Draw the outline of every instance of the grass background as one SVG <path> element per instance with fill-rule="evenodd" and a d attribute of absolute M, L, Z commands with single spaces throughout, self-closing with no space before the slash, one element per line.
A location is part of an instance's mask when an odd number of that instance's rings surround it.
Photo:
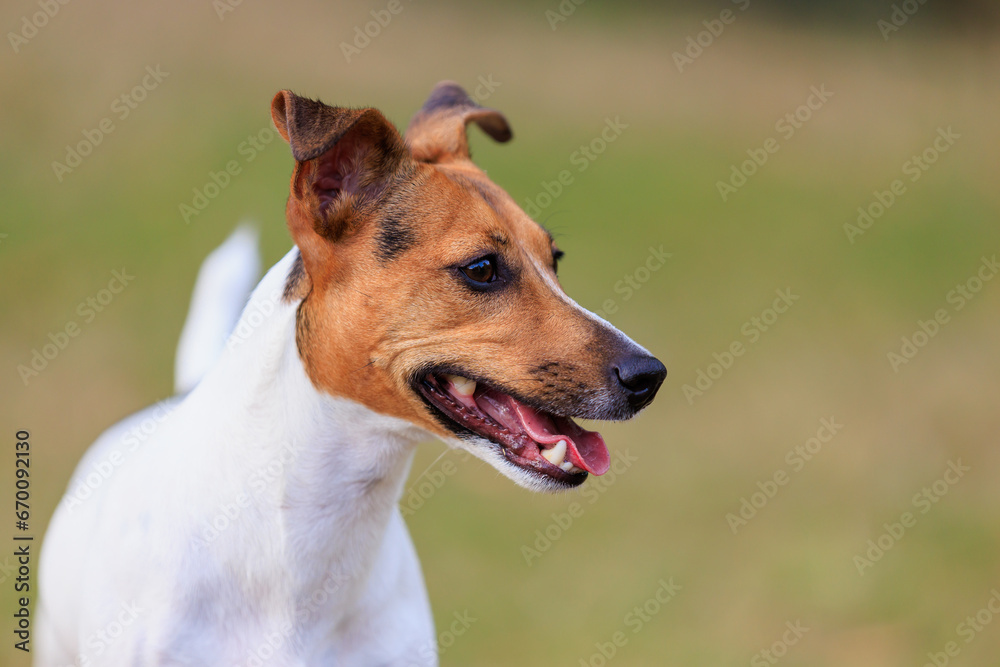
<path fill-rule="evenodd" d="M 983 607 L 1000 580 L 1000 416 L 1000 281 L 989 282 L 965 308 L 955 313 L 945 295 L 1000 249 L 998 44 L 993 29 L 979 21 L 966 30 L 939 21 L 930 3 L 885 41 L 874 22 L 892 12 L 886 2 L 855 23 L 783 19 L 753 3 L 682 73 L 671 57 L 729 4 L 690 4 L 676 8 L 585 3 L 553 30 L 544 14 L 559 3 L 475 7 L 413 1 L 349 64 L 339 48 L 383 3 L 246 2 L 220 18 L 210 1 L 150 8 L 112 2 L 68 3 L 18 52 L 0 56 L 0 196 L 0 364 L 3 503 L 12 503 L 13 433 L 27 427 L 33 441 L 33 533 L 39 538 L 80 455 L 105 427 L 171 392 L 173 355 L 199 262 L 244 218 L 259 223 L 267 266 L 290 247 L 282 216 L 292 158 L 280 138 L 270 144 L 188 225 L 177 210 L 255 134 L 270 125 L 268 101 L 281 87 L 337 104 L 378 106 L 402 127 L 438 79 L 453 78 L 474 89 L 480 76 L 501 83 L 484 103 L 506 112 L 516 140 L 498 147 L 473 129 L 475 159 L 521 203 L 536 196 L 613 117 L 629 127 L 541 216 L 568 254 L 559 271 L 567 291 L 589 308 L 617 298 L 613 322 L 662 358 L 671 372 L 654 406 L 632 423 L 601 427 L 613 452 L 626 450 L 638 460 L 626 472 L 583 493 L 539 497 L 518 489 L 484 465 L 430 442 L 419 451 L 410 485 L 450 460 L 458 468 L 409 520 L 441 632 L 457 611 L 478 620 L 441 655 L 444 665 L 598 665 L 595 645 L 624 630 L 627 641 L 611 662 L 620 665 L 744 665 L 782 636 L 787 621 L 811 628 L 780 660 L 783 665 L 879 667 L 922 664 L 954 639 L 961 649 L 950 665 L 1000 665 L 1000 618 L 966 644 L 955 627 Z M 849 243 L 842 226 L 901 174 L 903 163 L 932 144 L 939 127 L 950 127 L 961 137 L 864 235 Z M 844 428 L 735 536 L 725 519 L 816 432 L 821 418 L 833 416 Z M 802 298 L 693 404 L 681 389 L 741 335 L 742 324 L 768 307 L 780 287 Z M 821 84 L 835 94 L 725 203 L 715 186 Z M 852 560 L 957 459 L 972 469 L 861 577 Z M 122 265 L 137 278 L 25 387 L 16 369 L 70 321 Z M 953 318 L 912 361 L 894 373 L 885 356 L 942 306 Z M 108 115 L 117 128 L 61 183 L 50 165 Z M 113 100 L 139 83 L 148 64 L 170 74 L 124 121 L 110 111 Z M 530 566 L 521 551 L 575 501 L 585 512 Z M 627 300 L 613 288 L 660 245 L 673 257 Z M 670 576 L 683 589 L 637 632 L 625 621 Z M 7 635 L 14 603 L 9 560 L 1 559 L 4 664 L 28 664 Z M 14 32 L 37 5 L 19 0 L 0 7 L 0 26 Z"/>

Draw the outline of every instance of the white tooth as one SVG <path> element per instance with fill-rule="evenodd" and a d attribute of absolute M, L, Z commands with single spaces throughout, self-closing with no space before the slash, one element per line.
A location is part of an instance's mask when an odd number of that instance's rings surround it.
<path fill-rule="evenodd" d="M 465 396 L 472 396 L 476 389 L 477 385 L 476 381 L 460 376 L 448 374 L 445 376 L 452 384 L 458 394 Z"/>
<path fill-rule="evenodd" d="M 579 468 L 574 465 L 571 465 L 569 469 L 566 471 L 572 474 L 577 474 L 583 472 L 583 470 Z"/>
<path fill-rule="evenodd" d="M 572 469 L 576 467 L 568 460 L 563 462 L 559 466 L 563 471 L 568 472 L 572 472 Z"/>
<path fill-rule="evenodd" d="M 567 444 L 565 440 L 559 440 L 552 448 L 542 451 L 541 454 L 545 459 L 554 465 L 560 466 L 564 461 L 567 448 Z"/>

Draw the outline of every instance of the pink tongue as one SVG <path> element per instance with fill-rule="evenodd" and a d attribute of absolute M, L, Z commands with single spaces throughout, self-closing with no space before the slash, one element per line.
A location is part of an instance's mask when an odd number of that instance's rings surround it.
<path fill-rule="evenodd" d="M 570 419 L 551 415 L 537 410 L 520 402 L 508 395 L 495 392 L 488 392 L 489 398 L 504 404 L 531 438 L 538 443 L 552 446 L 560 440 L 567 440 L 567 459 L 575 466 L 595 475 L 603 475 L 610 468 L 610 459 L 608 450 L 602 436 L 597 432 L 585 430 Z"/>

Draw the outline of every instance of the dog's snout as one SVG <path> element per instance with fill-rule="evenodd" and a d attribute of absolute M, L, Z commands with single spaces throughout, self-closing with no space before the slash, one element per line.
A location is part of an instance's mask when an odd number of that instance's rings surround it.
<path fill-rule="evenodd" d="M 661 362 L 654 357 L 646 355 L 632 355 L 618 361 L 613 367 L 613 371 L 618 383 L 623 391 L 630 407 L 637 412 L 652 401 L 667 374 L 667 370 Z"/>

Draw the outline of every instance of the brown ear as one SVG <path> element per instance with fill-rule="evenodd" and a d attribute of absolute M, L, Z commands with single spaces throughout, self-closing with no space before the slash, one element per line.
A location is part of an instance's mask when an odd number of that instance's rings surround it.
<path fill-rule="evenodd" d="M 287 214 L 290 231 L 301 252 L 307 272 L 314 281 L 330 271 L 333 257 L 332 243 L 353 230 L 374 213 L 385 192 L 396 182 L 411 172 L 412 161 L 405 143 L 394 126 L 375 108 L 353 109 L 331 106 L 282 90 L 274 98 L 271 105 L 272 120 L 279 132 L 289 143 L 296 162 L 292 178 Z"/>
<path fill-rule="evenodd" d="M 470 158 L 465 126 L 471 121 L 476 122 L 482 130 L 498 142 L 505 142 L 511 139 L 512 133 L 505 117 L 498 111 L 482 107 L 475 103 L 457 83 L 444 81 L 437 84 L 423 106 L 412 119 L 406 131 L 406 139 L 415 160 L 431 163 Z"/>

